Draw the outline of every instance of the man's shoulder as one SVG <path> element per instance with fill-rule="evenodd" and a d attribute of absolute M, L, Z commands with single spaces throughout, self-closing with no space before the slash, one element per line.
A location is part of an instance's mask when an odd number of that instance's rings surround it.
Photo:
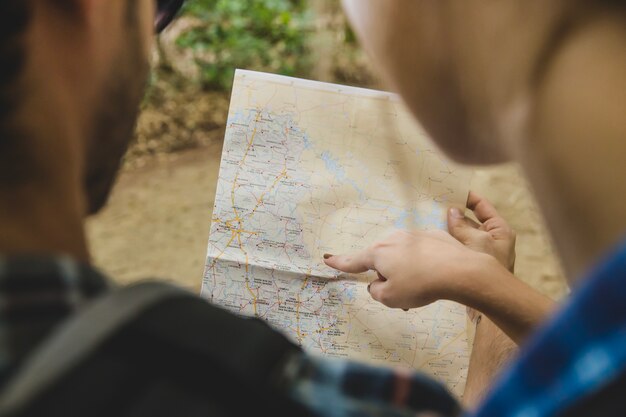
<path fill-rule="evenodd" d="M 160 282 L 146 282 L 136 285 L 107 291 L 59 323 L 54 332 L 49 333 L 10 376 L 0 396 L 0 415 L 22 416 L 41 415 L 55 416 L 164 415 L 164 410 L 188 416 L 209 415 L 206 410 L 227 410 L 215 415 L 248 415 L 255 409 L 273 415 L 309 415 L 278 389 L 277 373 L 291 355 L 299 354 L 301 350 L 260 320 L 242 318 L 231 314 L 180 288 Z M 238 401 L 244 392 L 248 401 Z"/>

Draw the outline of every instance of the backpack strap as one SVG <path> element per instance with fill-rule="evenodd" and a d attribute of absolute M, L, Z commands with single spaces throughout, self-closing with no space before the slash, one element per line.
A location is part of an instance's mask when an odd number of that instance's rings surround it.
<path fill-rule="evenodd" d="M 311 414 L 288 399 L 281 388 L 283 369 L 294 356 L 302 354 L 300 349 L 260 320 L 238 317 L 176 287 L 160 283 L 144 283 L 108 293 L 68 321 L 30 357 L 0 397 L 0 416 L 24 417 L 41 415 L 70 417 L 101 416 L 200 416 L 219 415 L 234 416 L 254 414 L 281 416 L 306 416 Z"/>

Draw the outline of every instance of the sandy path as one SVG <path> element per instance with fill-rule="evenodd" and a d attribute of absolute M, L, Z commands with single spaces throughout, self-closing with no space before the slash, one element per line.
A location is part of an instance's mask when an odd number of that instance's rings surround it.
<path fill-rule="evenodd" d="M 207 147 L 175 154 L 162 161 L 151 160 L 141 169 L 125 171 L 121 176 L 108 206 L 102 213 L 88 222 L 88 230 L 95 263 L 121 283 L 128 283 L 151 277 L 169 280 L 198 292 L 200 286 L 221 151 L 221 142 Z M 477 171 L 473 183 L 473 189 L 492 200 L 518 233 L 516 272 L 518 276 L 553 297 L 560 297 L 566 292 L 561 272 L 545 233 L 542 221 L 526 185 L 515 167 L 510 166 Z"/>

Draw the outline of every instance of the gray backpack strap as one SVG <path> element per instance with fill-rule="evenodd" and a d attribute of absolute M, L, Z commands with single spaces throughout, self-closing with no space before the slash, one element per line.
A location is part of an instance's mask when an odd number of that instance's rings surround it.
<path fill-rule="evenodd" d="M 259 320 L 241 318 L 216 307 L 181 289 L 163 283 L 145 283 L 111 292 L 98 299 L 78 315 L 71 318 L 25 362 L 24 366 L 8 384 L 0 397 L 0 417 L 21 417 L 44 415 L 52 417 L 125 416 L 165 416 L 174 412 L 181 416 L 212 415 L 245 415 L 252 410 L 265 410 L 275 415 L 311 415 L 285 397 L 279 388 L 281 371 L 287 362 L 300 353 L 300 349 Z M 240 390 L 246 390 L 248 401 L 240 401 Z"/>

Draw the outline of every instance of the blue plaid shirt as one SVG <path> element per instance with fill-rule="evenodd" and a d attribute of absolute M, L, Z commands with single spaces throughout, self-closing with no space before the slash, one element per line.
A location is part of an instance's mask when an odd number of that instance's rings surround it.
<path fill-rule="evenodd" d="M 626 243 L 591 273 L 575 292 L 567 306 L 550 323 L 543 327 L 523 350 L 517 362 L 505 373 L 479 409 L 471 417 L 620 416 L 626 416 L 626 277 Z M 291 397 L 322 417 L 384 416 L 388 417 L 429 416 L 454 417 L 462 413 L 458 403 L 442 386 L 422 374 L 369 366 L 352 362 L 310 356 L 303 354 L 291 361 L 285 369 L 286 390 Z M 0 261 L 0 388 L 9 382 L 33 349 L 51 334 L 68 316 L 88 307 L 90 299 L 109 289 L 104 277 L 88 266 L 80 265 L 67 258 L 20 257 Z"/>

